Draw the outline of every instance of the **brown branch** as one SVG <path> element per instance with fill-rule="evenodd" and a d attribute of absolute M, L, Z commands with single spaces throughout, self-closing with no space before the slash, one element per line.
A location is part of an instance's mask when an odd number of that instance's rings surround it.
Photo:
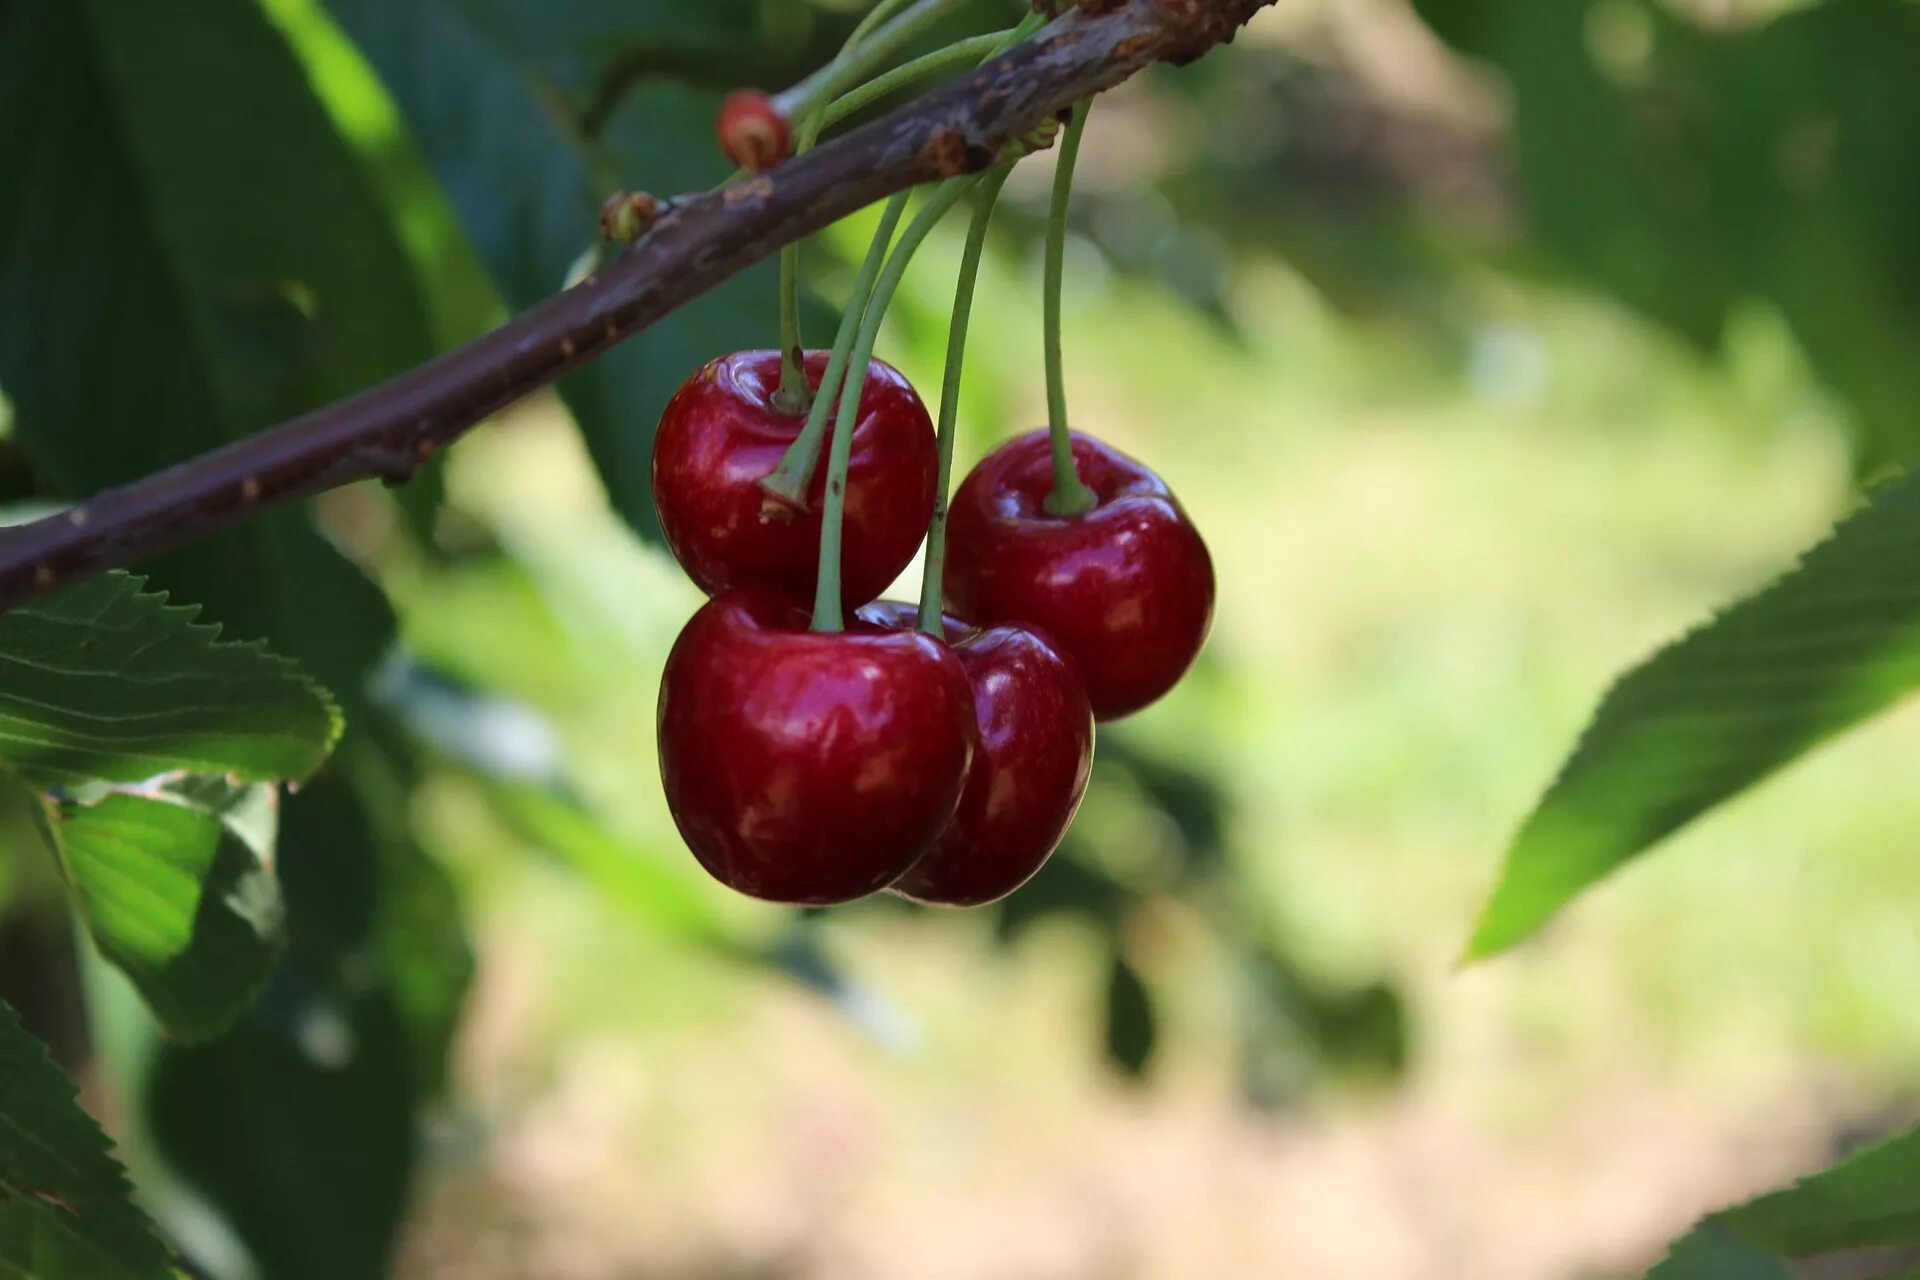
<path fill-rule="evenodd" d="M 486 417 L 585 363 L 781 247 L 903 188 L 990 165 L 1003 148 L 1073 103 L 1111 87 L 1154 61 L 1186 62 L 1228 39 L 1269 0 L 1081 0 L 1080 5 L 1027 42 L 978 70 L 770 172 L 679 204 L 625 257 L 478 340 L 372 389 L 125 486 L 103 492 L 78 507 L 0 534 L 0 612 L 111 568 L 124 567 L 233 525 L 266 509 L 371 477 L 402 483 L 433 453 Z"/>

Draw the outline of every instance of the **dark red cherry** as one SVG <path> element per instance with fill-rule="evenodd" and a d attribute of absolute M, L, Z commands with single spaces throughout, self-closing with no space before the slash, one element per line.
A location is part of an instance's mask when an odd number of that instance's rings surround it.
<path fill-rule="evenodd" d="M 733 586 L 762 586 L 811 600 L 816 582 L 828 441 L 810 487 L 808 511 L 797 512 L 759 487 L 803 427 L 804 415 L 782 413 L 771 403 L 780 378 L 778 352 L 753 350 L 722 357 L 703 367 L 678 390 L 662 417 L 653 448 L 652 489 L 666 542 L 688 575 L 710 596 Z M 870 365 L 854 428 L 843 529 L 843 601 L 850 608 L 877 597 L 913 557 L 932 515 L 937 468 L 934 431 L 925 407 L 903 375 L 876 359 Z M 810 385 L 819 386 L 828 353 L 809 352 L 804 363 Z"/>
<path fill-rule="evenodd" d="M 663 674 L 658 711 L 659 760 L 667 803 L 687 844 L 710 874 L 741 893 L 779 902 L 820 905 L 849 901 L 884 888 L 920 858 L 952 818 L 965 784 L 974 738 L 972 701 L 965 671 L 951 649 L 930 637 L 860 625 L 844 633 L 811 633 L 807 610 L 777 593 L 736 589 L 717 596 L 696 613 L 675 642 Z"/>
<path fill-rule="evenodd" d="M 1151 704 L 1173 687 L 1196 660 L 1210 627 L 1216 588 L 1210 555 L 1195 527 L 1163 481 L 1145 466 L 1098 440 L 1075 432 L 1071 445 L 1081 479 L 1098 497 L 1093 509 L 1070 518 L 1049 515 L 1043 505 L 1053 485 L 1049 436 L 1044 429 L 1012 440 L 988 455 L 962 483 L 952 503 L 944 584 L 947 609 L 973 624 L 1030 623 L 1052 636 L 1076 664 L 1097 718 L 1115 720 Z"/>
<path fill-rule="evenodd" d="M 971 684 L 978 738 L 964 794 L 953 820 L 927 854 L 891 886 L 892 891 L 921 903 L 962 907 L 987 904 L 1014 891 L 1040 869 L 1061 842 L 1084 796 L 1092 761 L 1095 726 L 1087 697 L 1073 666 L 1047 636 L 1028 628 L 1008 625 L 974 629 L 947 618 L 946 632 Z M 881 601 L 862 609 L 860 617 L 876 625 L 911 631 L 917 624 L 917 610 L 895 602 Z"/>

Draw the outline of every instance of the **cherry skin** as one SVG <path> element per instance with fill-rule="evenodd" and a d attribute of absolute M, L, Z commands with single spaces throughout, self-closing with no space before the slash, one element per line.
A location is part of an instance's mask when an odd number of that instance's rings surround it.
<path fill-rule="evenodd" d="M 1215 581 L 1210 555 L 1197 530 L 1163 481 L 1147 467 L 1096 439 L 1074 432 L 1072 450 L 1081 479 L 1096 494 L 1097 504 L 1084 514 L 1056 518 L 1043 508 L 1053 484 L 1049 435 L 1044 429 L 1014 439 L 989 454 L 962 483 L 952 503 L 943 583 L 948 610 L 974 624 L 1029 623 L 1054 637 L 1079 670 L 1097 719 L 1114 720 L 1140 710 L 1168 692 L 1192 665 L 1204 644 L 1214 611 Z"/>
<path fill-rule="evenodd" d="M 964 793 L 954 818 L 927 854 L 890 887 L 892 892 L 924 904 L 963 907 L 984 905 L 1010 894 L 1034 875 L 1058 847 L 1084 798 L 1093 758 L 1094 722 L 1087 696 L 1073 665 L 1047 636 L 1023 626 L 999 626 L 976 629 L 947 617 L 945 631 L 970 682 L 978 738 Z M 863 621 L 908 632 L 918 626 L 917 609 L 896 602 L 879 601 L 859 611 Z"/>
<path fill-rule="evenodd" d="M 661 418 L 652 453 L 653 496 L 667 544 L 689 576 L 711 596 L 733 586 L 762 586 L 811 601 L 817 577 L 821 521 L 831 429 L 811 482 L 807 511 L 797 511 L 759 486 L 801 431 L 805 415 L 784 413 L 773 406 L 781 359 L 775 351 L 748 351 L 716 359 L 695 373 L 677 392 Z M 872 360 L 855 421 L 843 525 L 843 604 L 850 609 L 877 597 L 911 560 L 931 519 L 937 471 L 935 436 L 926 408 L 906 379 L 884 361 Z M 817 388 L 827 364 L 827 352 L 808 352 L 804 365 L 810 385 Z"/>
<path fill-rule="evenodd" d="M 692 852 L 717 880 L 747 895 L 783 903 L 823 905 L 849 901 L 884 888 L 915 863 L 949 823 L 962 796 L 974 742 L 972 699 L 965 670 L 950 648 L 930 637 L 861 625 L 842 633 L 812 633 L 807 609 L 777 593 L 738 588 L 715 597 L 697 612 L 676 640 L 662 678 L 657 722 L 661 774 L 670 811 Z"/>

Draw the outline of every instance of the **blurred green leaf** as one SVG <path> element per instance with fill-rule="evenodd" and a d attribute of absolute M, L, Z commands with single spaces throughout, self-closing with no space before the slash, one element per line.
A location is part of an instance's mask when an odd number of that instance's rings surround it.
<path fill-rule="evenodd" d="M 1674 1248 L 1670 1256 L 1648 1273 L 1647 1280 L 1792 1280 L 1792 1273 L 1777 1259 L 1713 1227 L 1703 1227 L 1683 1238 Z"/>
<path fill-rule="evenodd" d="M 76 495 L 125 481 L 376 383 L 432 354 L 428 313 L 380 192 L 321 104 L 282 36 L 251 0 L 155 6 L 140 0 L 77 0 L 73 4 L 0 6 L 0 377 L 15 405 L 15 432 L 59 491 Z M 229 1036 L 191 1050 L 168 1046 L 155 1077 L 154 1108 L 170 1117 L 164 1151 L 200 1181 L 271 1274 L 374 1275 L 390 1247 L 411 1178 L 413 1109 L 438 1068 L 410 1057 L 437 1042 L 404 1024 L 386 943 L 404 923 L 382 897 L 396 848 L 374 826 L 360 770 L 352 783 L 326 770 L 284 806 L 277 859 L 288 915 L 287 957 L 250 1018 Z M 356 724 L 338 754 L 352 755 L 376 725 L 362 686 L 392 637 L 393 618 L 381 593 L 313 529 L 303 511 L 274 513 L 155 563 L 154 582 L 204 605 L 235 636 L 268 637 L 336 692 Z M 348 1068 L 314 1064 L 300 1038 L 339 1025 L 357 1049 Z M 246 1091 L 281 1091 L 234 1118 Z M 327 1108 L 344 1091 L 360 1127 Z M 304 1158 L 329 1141 L 343 1149 L 339 1158 Z M 284 1062 L 283 1076 L 231 1082 Z"/>
<path fill-rule="evenodd" d="M 272 1280 L 339 1280 L 384 1276 L 404 1211 L 417 1147 L 411 1092 L 397 1084 L 411 1077 L 402 1019 L 384 991 L 349 1000 L 297 999 L 300 993 L 268 993 L 267 1016 L 256 1015 L 216 1042 L 193 1048 L 167 1047 L 150 1078 L 148 1104 L 151 1128 L 173 1169 L 222 1208 Z"/>
<path fill-rule="evenodd" d="M 1607 695 L 1572 756 L 1515 839 L 1499 885 L 1484 910 L 1469 948 L 1470 957 L 1489 956 L 1527 937 L 1576 894 L 1665 836 L 1842 731 L 1889 706 L 1920 683 L 1920 559 L 1911 554 L 1920 533 L 1920 473 L 1884 488 L 1866 509 L 1846 521 L 1793 572 L 1699 628 L 1623 678 Z"/>
<path fill-rule="evenodd" d="M 1698 64 L 1714 95 L 1723 132 L 1712 163 L 1716 219 L 1749 287 L 1777 304 L 1821 376 L 1851 403 L 1866 434 L 1869 464 L 1912 460 L 1920 451 L 1920 365 L 1911 356 L 1920 340 L 1920 210 L 1920 93 L 1912 71 L 1920 58 L 1920 8 L 1903 0 L 1830 0 L 1731 39 L 1722 56 Z"/>
<path fill-rule="evenodd" d="M 1103 737 L 1096 769 L 1121 775 L 1138 791 L 1143 801 L 1166 817 L 1179 833 L 1187 858 L 1180 872 L 1187 877 L 1203 876 L 1219 869 L 1225 854 L 1225 798 L 1216 780 L 1197 770 L 1176 764 L 1139 749 L 1128 736 L 1111 732 Z"/>
<path fill-rule="evenodd" d="M 1144 1076 L 1157 1042 L 1158 1030 L 1151 994 L 1140 975 L 1116 950 L 1111 957 L 1106 994 L 1106 1050 L 1109 1060 L 1134 1079 Z"/>
<path fill-rule="evenodd" d="M 43 1046 L 23 1028 L 12 1008 L 0 1003 L 0 1271 L 27 1280 L 165 1280 L 175 1276 L 166 1249 L 143 1214 L 132 1204 L 130 1184 L 97 1123 L 79 1107 L 74 1086 L 48 1057 Z"/>
<path fill-rule="evenodd" d="M 570 793 L 556 731 L 542 714 L 525 704 L 487 692 L 406 658 L 398 658 L 383 669 L 377 692 L 409 730 L 441 757 L 460 766 L 479 785 L 489 806 L 516 835 L 568 865 L 607 899 L 665 935 L 701 944 L 730 948 L 729 933 L 716 912 L 703 877 L 686 858 L 666 859 L 611 832 Z"/>
<path fill-rule="evenodd" d="M 581 91 L 607 76 L 623 57 L 641 56 L 664 69 L 730 55 L 736 59 L 756 49 L 763 11 L 759 0 L 705 0 L 695 5 L 682 0 L 571 0 L 558 4 L 528 4 L 518 0 L 463 0 L 473 22 L 485 28 L 492 39 L 533 62 L 545 78 Z"/>
<path fill-rule="evenodd" d="M 138 793 L 118 789 L 88 803 L 58 805 L 49 826 L 80 915 L 103 955 L 128 974 L 171 1036 L 186 1042 L 205 1040 L 222 1032 L 249 1007 L 273 968 L 283 942 L 284 907 L 271 866 L 278 797 L 271 787 L 234 785 L 223 780 L 189 779 Z"/>
<path fill-rule="evenodd" d="M 371 831 L 367 837 L 377 857 L 376 909 L 365 944 L 377 955 L 378 969 L 390 990 L 408 1049 L 410 1090 L 428 1098 L 445 1092 L 448 1059 L 476 966 L 461 898 L 449 871 L 423 847 L 412 828 L 412 810 L 422 765 L 401 743 L 398 728 L 382 720 L 377 734 L 351 744 L 342 762 Z"/>
<path fill-rule="evenodd" d="M 442 1087 L 446 1051 L 472 965 L 450 886 L 413 840 L 405 815 L 410 776 L 369 732 L 345 740 L 332 765 L 303 788 L 296 802 L 304 820 L 281 830 L 278 867 L 288 908 L 286 957 L 247 1017 L 224 1037 L 197 1046 L 163 1045 L 148 1080 L 147 1105 L 156 1147 L 169 1166 L 216 1205 L 270 1277 L 329 1277 L 381 1275 L 406 1209 L 418 1147 L 415 1109 Z"/>
<path fill-rule="evenodd" d="M 730 931 L 721 922 L 690 858 L 665 859 L 656 851 L 639 848 L 614 836 L 574 801 L 548 788 L 496 779 L 487 785 L 487 795 L 495 810 L 517 833 L 571 867 L 605 898 L 664 935 L 732 951 Z"/>
<path fill-rule="evenodd" d="M 458 0 L 426 0 L 399 6 L 383 0 L 327 0 L 329 9 L 373 63 L 409 121 L 415 140 L 445 186 L 478 253 L 510 306 L 523 309 L 558 291 L 584 255 L 596 250 L 598 209 L 602 197 L 623 186 L 664 196 L 709 185 L 726 175 L 710 136 L 717 96 L 670 84 L 644 87 L 624 100 L 599 143 L 585 137 L 574 109 L 548 84 L 530 50 L 514 40 L 511 27 Z M 730 349 L 771 341 L 773 285 L 764 265 L 686 307 L 560 383 L 558 390 L 578 423 L 615 508 L 641 533 L 658 532 L 649 490 L 652 430 L 672 393 L 701 363 Z"/>
<path fill-rule="evenodd" d="M 1920 51 L 1920 10 L 1906 0 L 1828 0 L 1764 22 L 1706 31 L 1651 0 L 1415 0 L 1427 23 L 1460 49 L 1498 64 L 1512 83 L 1516 156 L 1536 232 L 1564 265 L 1702 345 L 1717 341 L 1731 305 L 1747 295 L 1766 298 L 1782 311 L 1823 379 L 1852 404 L 1870 466 L 1920 456 L 1920 365 L 1909 358 L 1920 328 L 1920 175 L 1910 159 L 1920 145 L 1920 88 L 1910 72 Z"/>
<path fill-rule="evenodd" d="M 1497 63 L 1510 79 L 1515 100 L 1514 145 L 1535 231 L 1565 264 L 1703 346 L 1716 340 L 1738 291 L 1714 221 L 1709 173 L 1701 162 L 1711 105 L 1665 63 L 1653 62 L 1640 84 L 1624 84 L 1594 57 L 1589 40 L 1596 11 L 1628 9 L 1641 39 L 1652 41 L 1655 26 L 1672 36 L 1683 30 L 1635 0 L 1415 0 L 1430 25 L 1466 51 Z"/>
<path fill-rule="evenodd" d="M 1714 1222 L 1742 1239 L 1782 1255 L 1795 1256 L 1872 1246 L 1920 1245 L 1920 1127 L 1860 1150 L 1831 1168 L 1797 1182 L 1793 1187 L 1761 1197 L 1715 1216 Z"/>
<path fill-rule="evenodd" d="M 1716 1214 L 1675 1245 L 1672 1256 L 1648 1275 L 1650 1280 L 1784 1280 L 1793 1273 L 1778 1259 L 1880 1247 L 1920 1245 L 1920 1131 L 1919 1127 L 1858 1151 L 1830 1168 L 1780 1190 Z"/>
<path fill-rule="evenodd" d="M 113 573 L 0 616 L 0 759 L 26 779 L 44 785 L 79 783 L 94 779 L 130 782 L 173 771 L 228 775 L 251 782 L 305 778 L 319 767 L 341 732 L 341 715 L 326 692 L 300 676 L 292 664 L 255 645 L 219 643 L 220 627 L 194 623 L 198 608 L 168 606 L 162 595 L 141 593 L 141 579 Z"/>
<path fill-rule="evenodd" d="M 78 0 L 0 8 L 0 351 L 0 375 L 15 408 L 17 436 L 61 492 L 77 496 L 138 477 L 384 379 L 432 354 L 426 311 L 380 195 L 318 101 L 284 41 L 250 0 L 204 0 L 190 6 L 155 6 L 140 0 Z M 234 637 L 269 637 L 352 705 L 359 681 L 384 645 L 392 623 L 377 592 L 309 528 L 302 513 L 288 510 L 155 562 L 154 582 L 209 609 Z"/>
<path fill-rule="evenodd" d="M 1091 869 L 1075 852 L 1077 839 L 1071 831 L 1061 849 L 1016 893 L 994 904 L 996 931 L 1003 940 L 1015 937 L 1037 921 L 1056 914 L 1080 915 L 1107 931 L 1117 929 L 1121 911 L 1129 896 L 1114 880 Z"/>
<path fill-rule="evenodd" d="M 404 820 L 411 775 L 375 738 L 349 738 L 332 766 L 302 790 L 306 821 L 281 835 L 282 880 L 289 905 L 287 957 L 246 1019 L 222 1038 L 194 1047 L 164 1044 L 148 1079 L 146 1102 L 156 1146 L 169 1167 L 218 1206 L 269 1277 L 382 1276 L 408 1202 L 419 1145 L 415 1109 L 443 1086 L 445 1054 L 473 963 L 450 886 L 415 844 Z"/>
<path fill-rule="evenodd" d="M 1270 1109 L 1292 1102 L 1316 1077 L 1333 1074 L 1370 1084 L 1391 1083 L 1403 1077 L 1412 1054 L 1406 1002 L 1397 987 L 1381 981 L 1351 988 L 1333 986 L 1304 972 L 1292 958 L 1270 945 L 1243 949 L 1237 963 L 1248 988 L 1242 1031 L 1241 1078 L 1245 1094 L 1253 1104 Z"/>

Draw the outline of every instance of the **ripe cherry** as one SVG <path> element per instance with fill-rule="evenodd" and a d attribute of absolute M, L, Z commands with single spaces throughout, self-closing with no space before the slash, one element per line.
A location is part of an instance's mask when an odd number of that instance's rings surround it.
<path fill-rule="evenodd" d="M 970 627 L 948 618 L 945 630 L 971 685 L 978 738 L 963 797 L 954 818 L 930 851 L 890 887 L 892 891 L 922 903 L 963 907 L 982 905 L 1010 894 L 1039 870 L 1061 842 L 1084 797 L 1093 756 L 1094 722 L 1086 694 L 1071 663 L 1047 636 L 1022 626 Z M 907 632 L 917 625 L 916 610 L 897 602 L 879 601 L 860 611 L 862 620 Z"/>
<path fill-rule="evenodd" d="M 808 510 L 797 511 L 759 487 L 804 426 L 804 415 L 784 413 L 772 403 L 780 378 L 780 355 L 774 351 L 748 351 L 722 357 L 701 368 L 678 390 L 661 419 L 653 450 L 653 495 L 667 544 L 690 577 L 710 595 L 734 586 L 763 586 L 811 600 L 817 578 L 826 449 L 810 484 Z M 926 408 L 905 378 L 890 366 L 873 359 L 862 394 L 853 436 L 843 528 L 842 595 L 848 608 L 870 601 L 886 588 L 912 558 L 932 515 L 937 469 L 935 438 Z M 810 385 L 817 389 L 827 363 L 827 352 L 808 352 L 804 366 Z"/>
<path fill-rule="evenodd" d="M 861 625 L 842 633 L 812 633 L 806 609 L 778 593 L 737 589 L 714 598 L 696 613 L 673 645 L 662 679 L 657 721 L 661 772 L 668 806 L 687 844 L 710 874 L 739 892 L 778 902 L 819 905 L 849 901 L 884 888 L 917 861 L 953 817 L 966 780 L 974 737 L 972 701 L 965 671 L 951 649 L 930 637 Z"/>
<path fill-rule="evenodd" d="M 977 625 L 1011 622 L 1035 625 L 1054 637 L 1077 666 L 1097 718 L 1110 721 L 1138 711 L 1170 691 L 1197 658 L 1210 626 L 1216 586 L 1209 551 L 1164 481 L 1138 462 L 1098 440 L 1075 432 L 1071 449 L 1081 478 L 1098 500 L 1088 512 L 1063 518 L 1049 514 L 1043 504 L 1054 486 L 1049 437 L 1044 429 L 1009 441 L 987 456 L 962 483 L 952 503 L 944 581 L 945 604 L 953 613 Z"/>

